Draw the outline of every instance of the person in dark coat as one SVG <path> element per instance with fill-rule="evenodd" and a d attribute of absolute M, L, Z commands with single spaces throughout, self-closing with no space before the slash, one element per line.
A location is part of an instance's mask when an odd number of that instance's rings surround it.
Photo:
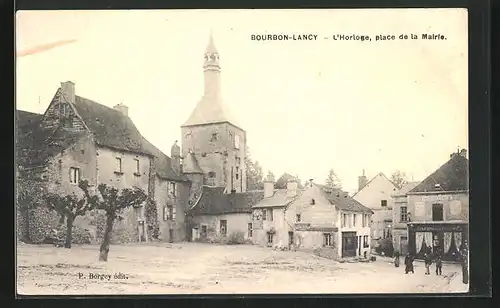
<path fill-rule="evenodd" d="M 400 263 L 400 255 L 398 251 L 397 250 L 394 254 L 394 263 L 395 267 L 399 267 Z"/>
<path fill-rule="evenodd" d="M 430 265 L 432 264 L 432 260 L 430 255 L 429 253 L 425 253 L 424 256 L 424 262 L 426 270 L 425 274 L 428 275 L 430 275 Z"/>
<path fill-rule="evenodd" d="M 462 269 L 463 282 L 464 284 L 468 284 L 469 280 L 468 269 L 468 251 L 467 242 L 465 242 L 464 246 L 461 251 L 460 253 L 460 257 L 461 261 Z"/>
<path fill-rule="evenodd" d="M 442 275 L 442 258 L 441 254 L 438 254 L 436 258 L 436 275 Z"/>
<path fill-rule="evenodd" d="M 413 257 L 408 253 L 405 258 L 405 274 L 409 274 L 407 273 L 410 272 L 414 273 L 413 261 Z"/>

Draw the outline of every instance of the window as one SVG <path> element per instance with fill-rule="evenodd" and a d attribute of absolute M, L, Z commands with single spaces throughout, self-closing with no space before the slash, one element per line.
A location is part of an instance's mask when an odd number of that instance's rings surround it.
<path fill-rule="evenodd" d="M 253 235 L 253 228 L 252 223 L 248 223 L 248 237 L 252 237 Z"/>
<path fill-rule="evenodd" d="M 273 209 L 269 209 L 269 221 L 273 221 Z"/>
<path fill-rule="evenodd" d="M 210 141 L 212 142 L 217 141 L 218 137 L 218 136 L 217 132 L 213 132 L 215 133 L 212 133 L 212 136 Z"/>
<path fill-rule="evenodd" d="M 235 176 L 238 181 L 239 178 L 239 172 L 238 174 L 239 170 L 239 168 L 237 165 L 236 168 L 235 167 L 236 171 L 236 172 Z"/>
<path fill-rule="evenodd" d="M 268 244 L 272 244 L 273 242 L 273 240 L 274 234 L 269 232 L 267 233 L 268 243 Z"/>
<path fill-rule="evenodd" d="M 220 234 L 224 236 L 227 235 L 227 220 L 221 220 L 220 223 Z"/>
<path fill-rule="evenodd" d="M 235 135 L 234 138 L 234 145 L 235 149 L 239 149 L 240 147 L 240 140 L 239 135 Z"/>
<path fill-rule="evenodd" d="M 114 172 L 118 173 L 122 173 L 122 159 L 118 157 L 116 159 L 116 171 Z"/>
<path fill-rule="evenodd" d="M 408 216 L 407 207 L 405 206 L 401 206 L 400 211 L 400 221 L 402 222 L 406 222 L 408 220 Z"/>
<path fill-rule="evenodd" d="M 357 216 L 356 214 L 353 214 L 353 226 L 355 227 L 356 226 L 356 222 Z"/>
<path fill-rule="evenodd" d="M 366 227 L 366 221 L 367 223 L 366 219 L 366 215 L 364 213 L 362 216 L 362 227 Z"/>
<path fill-rule="evenodd" d="M 175 221 L 176 215 L 176 208 L 172 205 L 166 205 L 168 206 L 164 207 L 164 221 Z"/>
<path fill-rule="evenodd" d="M 138 175 L 140 174 L 140 166 L 139 159 L 135 159 L 135 165 L 136 167 L 135 174 Z"/>
<path fill-rule="evenodd" d="M 235 159 L 236 163 L 236 165 L 240 165 L 241 164 L 241 160 L 240 157 L 236 157 Z"/>
<path fill-rule="evenodd" d="M 263 209 L 262 214 L 262 220 L 266 220 L 267 218 L 267 209 Z"/>
<path fill-rule="evenodd" d="M 311 201 L 311 205 L 315 205 L 315 199 L 312 199 Z"/>
<path fill-rule="evenodd" d="M 59 117 L 62 118 L 63 118 L 67 116 L 68 114 L 68 109 L 66 108 L 68 108 L 67 104 L 61 103 L 58 105 Z"/>
<path fill-rule="evenodd" d="M 202 238 L 206 238 L 207 236 L 207 227 L 206 225 L 202 225 L 201 228 L 201 236 Z"/>
<path fill-rule="evenodd" d="M 80 177 L 80 172 L 79 168 L 70 167 L 70 183 L 74 184 L 78 184 Z"/>
<path fill-rule="evenodd" d="M 432 207 L 432 220 L 435 221 L 442 221 L 444 220 L 443 209 L 443 205 L 441 204 L 433 204 Z"/>
<path fill-rule="evenodd" d="M 364 235 L 366 236 L 363 236 L 363 248 L 368 248 L 369 246 L 369 239 L 368 235 Z"/>
<path fill-rule="evenodd" d="M 297 222 L 301 222 L 301 214 L 296 214 L 296 218 Z"/>
<path fill-rule="evenodd" d="M 208 172 L 208 177 L 211 178 L 215 178 L 216 177 L 216 173 L 212 171 Z"/>
<path fill-rule="evenodd" d="M 381 200 L 381 206 L 383 207 L 387 207 L 387 200 Z"/>
<path fill-rule="evenodd" d="M 346 227 L 347 225 L 347 214 L 343 213 L 345 214 L 342 214 L 342 218 L 341 225 L 342 227 Z"/>
<path fill-rule="evenodd" d="M 175 182 L 168 182 L 168 193 L 171 197 L 175 198 L 176 196 L 176 187 Z"/>
<path fill-rule="evenodd" d="M 329 246 L 333 246 L 332 235 L 329 233 L 324 233 L 323 236 L 323 245 L 324 247 Z"/>

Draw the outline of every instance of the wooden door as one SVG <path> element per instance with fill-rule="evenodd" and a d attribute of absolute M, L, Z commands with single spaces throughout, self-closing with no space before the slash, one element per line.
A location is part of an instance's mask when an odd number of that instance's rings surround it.
<path fill-rule="evenodd" d="M 401 236 L 400 239 L 400 250 L 399 250 L 401 255 L 406 255 L 408 252 L 408 238 L 405 236 Z"/>

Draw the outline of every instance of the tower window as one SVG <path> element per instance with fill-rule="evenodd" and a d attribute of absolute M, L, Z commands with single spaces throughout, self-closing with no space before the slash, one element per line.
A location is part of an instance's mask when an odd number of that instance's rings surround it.
<path fill-rule="evenodd" d="M 234 145 L 235 149 L 239 149 L 240 147 L 240 140 L 239 135 L 235 135 L 234 138 Z"/>
<path fill-rule="evenodd" d="M 215 178 L 216 177 L 216 173 L 212 171 L 208 172 L 208 177 L 211 178 Z"/>
<path fill-rule="evenodd" d="M 216 132 L 212 133 L 212 135 L 210 141 L 213 142 L 218 140 L 218 136 L 217 132 Z"/>
<path fill-rule="evenodd" d="M 381 206 L 383 207 L 387 207 L 387 200 L 381 200 Z"/>

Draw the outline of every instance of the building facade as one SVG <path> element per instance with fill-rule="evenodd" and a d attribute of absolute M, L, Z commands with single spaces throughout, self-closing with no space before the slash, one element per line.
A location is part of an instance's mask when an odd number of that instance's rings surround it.
<path fill-rule="evenodd" d="M 407 192 L 417 186 L 421 182 L 408 182 L 399 190 L 393 196 L 393 207 L 392 212 L 393 216 L 392 220 L 393 224 L 392 233 L 392 237 L 394 250 L 400 252 L 400 254 L 406 255 L 408 252 L 408 239 L 407 224 L 411 218 L 411 214 L 408 210 L 408 203 Z"/>
<path fill-rule="evenodd" d="M 442 254 L 443 260 L 458 261 L 460 249 L 467 243 L 468 239 L 469 188 L 468 183 L 468 162 L 465 149 L 456 153 L 452 153 L 449 160 L 415 187 L 407 193 L 408 210 L 411 214 L 408 224 L 408 250 L 418 258 L 422 258 L 424 253 Z"/>
<path fill-rule="evenodd" d="M 363 175 L 359 181 L 362 186 L 358 187 L 358 191 L 353 196 L 354 199 L 372 210 L 374 213 L 372 217 L 371 228 L 371 238 L 373 247 L 377 246 L 379 240 L 392 237 L 392 210 L 394 205 L 392 196 L 397 190 L 396 186 L 383 173 L 379 173 L 369 181 L 365 182 L 362 178 L 366 179 L 363 171 Z"/>
<path fill-rule="evenodd" d="M 253 224 L 253 242 L 258 245 L 291 249 L 312 250 L 317 249 L 330 251 L 326 254 L 336 259 L 358 257 L 368 258 L 370 254 L 370 227 L 369 223 L 372 211 L 350 197 L 344 192 L 311 182 L 299 189 L 296 181 L 287 182 L 287 189 L 274 189 L 272 182 L 266 181 L 264 191 L 264 197 L 258 204 L 254 205 L 252 218 Z"/>

